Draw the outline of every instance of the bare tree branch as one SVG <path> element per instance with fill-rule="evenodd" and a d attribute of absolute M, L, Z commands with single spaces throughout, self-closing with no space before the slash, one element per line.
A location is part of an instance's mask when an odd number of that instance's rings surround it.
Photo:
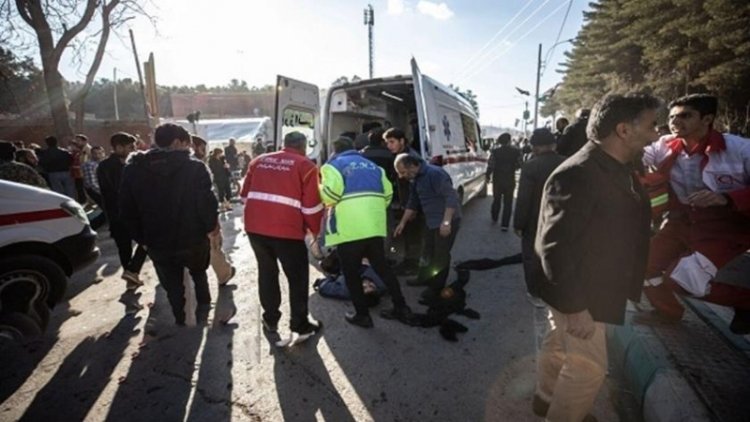
<path fill-rule="evenodd" d="M 111 30 L 110 20 L 110 16 L 113 10 L 120 4 L 120 0 L 113 0 L 107 4 L 103 4 L 102 17 L 102 23 L 101 34 L 95 55 L 86 77 L 83 88 L 79 91 L 72 101 L 75 103 L 81 102 L 83 98 L 87 95 L 89 90 L 94 81 L 97 72 L 101 64 Z"/>
<path fill-rule="evenodd" d="M 97 0 L 87 0 L 86 8 L 79 22 L 71 28 L 63 32 L 54 49 L 54 57 L 58 63 L 64 50 L 73 38 L 81 32 L 89 23 L 94 15 L 98 4 Z"/>

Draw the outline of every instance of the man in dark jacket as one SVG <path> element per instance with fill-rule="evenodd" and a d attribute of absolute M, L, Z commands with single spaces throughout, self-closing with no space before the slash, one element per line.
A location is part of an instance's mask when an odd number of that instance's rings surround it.
<path fill-rule="evenodd" d="M 136 241 L 145 246 L 156 270 L 160 282 L 166 291 L 177 325 L 185 324 L 191 310 L 186 309 L 185 269 L 189 271 L 195 286 L 195 293 L 198 306 L 195 311 L 197 321 L 203 322 L 210 307 L 210 294 L 208 288 L 206 271 L 210 256 L 209 233 L 219 230 L 218 221 L 218 202 L 212 191 L 211 177 L 205 165 L 200 161 L 190 156 L 191 136 L 183 127 L 167 123 L 156 128 L 154 138 L 158 148 L 134 155 L 123 171 L 120 198 L 120 215 Z"/>
<path fill-rule="evenodd" d="M 96 172 L 102 199 L 104 212 L 109 223 L 110 235 L 116 245 L 123 270 L 122 277 L 127 283 L 127 289 L 132 290 L 136 289 L 143 284 L 139 277 L 140 272 L 147 256 L 145 249 L 138 243 L 133 253 L 133 238 L 120 216 L 119 204 L 120 196 L 120 185 L 123 168 L 128 157 L 135 149 L 136 138 L 129 133 L 122 132 L 114 134 L 109 141 L 113 151 L 108 158 L 101 161 L 97 167 Z"/>
<path fill-rule="evenodd" d="M 541 297 L 549 306 L 551 326 L 544 339 L 539 353 L 537 389 L 533 404 L 534 413 L 551 421 L 580 421 L 587 417 L 607 371 L 605 324 L 623 324 L 627 299 L 639 301 L 648 251 L 650 219 L 650 203 L 629 164 L 647 144 L 657 139 L 656 124 L 659 100 L 647 94 L 606 95 L 595 107 L 587 130 L 590 141 L 575 155 L 561 164 L 547 180 L 541 204 L 536 246 L 548 282 L 541 288 Z"/>
<path fill-rule="evenodd" d="M 543 303 L 539 300 L 540 290 L 544 275 L 539 259 L 534 250 L 534 243 L 537 230 L 539 211 L 544 185 L 547 179 L 554 169 L 566 159 L 555 152 L 555 137 L 547 128 L 535 129 L 529 141 L 533 150 L 533 158 L 522 165 L 514 217 L 514 229 L 516 233 L 522 240 L 522 251 L 525 279 L 530 300 L 534 305 L 544 307 Z"/>
<path fill-rule="evenodd" d="M 74 181 L 71 175 L 71 168 L 73 161 L 73 156 L 67 151 L 58 147 L 58 141 L 56 137 L 51 136 L 44 139 L 47 147 L 39 156 L 39 164 L 46 176 L 52 190 L 75 199 L 77 196 Z"/>
<path fill-rule="evenodd" d="M 587 143 L 587 134 L 586 132 L 590 110 L 588 109 L 580 109 L 577 113 L 575 122 L 565 128 L 562 135 L 559 139 L 557 149 L 558 153 L 566 157 L 572 156 Z"/>
<path fill-rule="evenodd" d="M 492 181 L 493 189 L 493 201 L 491 209 L 491 216 L 494 224 L 497 222 L 502 203 L 503 212 L 501 224 L 502 231 L 507 231 L 509 226 L 512 213 L 513 201 L 515 186 L 515 172 L 520 168 L 522 156 L 520 150 L 510 144 L 511 136 L 509 133 L 503 133 L 496 139 L 500 146 L 492 151 L 489 159 L 486 173 L 487 181 Z"/>

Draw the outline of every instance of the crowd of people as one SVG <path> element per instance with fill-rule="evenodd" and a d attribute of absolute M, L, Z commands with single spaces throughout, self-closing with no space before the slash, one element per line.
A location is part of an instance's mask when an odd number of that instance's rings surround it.
<path fill-rule="evenodd" d="M 103 148 L 89 146 L 86 136 L 78 135 L 66 151 L 53 136 L 46 139 L 47 149 L 0 141 L 0 178 L 50 188 L 82 201 L 90 199 L 104 209 L 129 289 L 143 285 L 138 274 L 148 256 L 167 295 L 177 324 L 206 320 L 211 301 L 206 272 L 211 265 L 222 285 L 237 272 L 221 248 L 220 211 L 230 209 L 232 174 L 238 172 L 245 177 L 239 195 L 244 204 L 244 227 L 256 260 L 263 329 L 277 333 L 282 314 L 279 263 L 288 283 L 290 339 L 279 344 L 299 343 L 316 334 L 323 325 L 309 314 L 309 250 L 323 260 L 320 245 L 336 260 L 336 270 L 315 286 L 351 300 L 354 309 L 342 317 L 359 328 L 373 328 L 371 293 L 389 293 L 393 305 L 381 311 L 379 316 L 412 325 L 415 319 L 395 275 L 412 275 L 407 284 L 426 287 L 420 297 L 427 300 L 439 297 L 451 271 L 451 251 L 461 224 L 461 203 L 450 177 L 442 167 L 429 163 L 411 148 L 403 130 L 372 125 L 357 137 L 341 136 L 332 142 L 332 156 L 319 167 L 305 155 L 307 138 L 299 132 L 286 133 L 280 151 L 254 151 L 252 161 L 233 144 L 207 153 L 207 141 L 174 124 L 163 124 L 154 131 L 154 146 L 136 153 L 137 138 L 127 133 L 117 133 L 110 138 L 111 153 L 106 159 Z M 494 186 L 490 220 L 520 236 L 527 291 L 533 305 L 548 308 L 550 324 L 539 353 L 533 413 L 551 420 L 593 420 L 589 413 L 607 370 L 605 324 L 623 324 L 627 300 L 638 301 L 643 291 L 655 310 L 638 315 L 637 322 L 679 322 L 684 310 L 676 296 L 683 295 L 735 308 L 732 332 L 750 334 L 750 289 L 716 278 L 721 267 L 750 249 L 750 140 L 716 131 L 717 97 L 696 93 L 669 102 L 668 134 L 658 122 L 662 101 L 647 94 L 606 95 L 590 110 L 580 110 L 573 124 L 558 119 L 555 130 L 535 129 L 529 140 L 529 155 L 512 145 L 510 133 L 500 135 L 488 161 L 486 179 Z M 197 302 L 194 316 L 186 305 L 186 281 L 192 282 Z M 393 262 L 389 252 L 397 242 L 402 250 L 401 262 Z"/>

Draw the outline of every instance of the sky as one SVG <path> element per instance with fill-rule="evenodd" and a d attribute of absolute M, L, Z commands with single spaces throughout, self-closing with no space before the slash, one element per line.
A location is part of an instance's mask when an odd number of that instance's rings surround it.
<path fill-rule="evenodd" d="M 542 43 L 542 59 L 549 57 L 540 85 L 540 94 L 561 80 L 558 63 L 564 60 L 563 52 L 571 47 L 570 42 L 562 42 L 550 51 L 556 40 L 564 41 L 575 37 L 582 24 L 582 12 L 589 2 L 581 0 L 374 0 L 370 2 L 357 0 L 161 0 L 150 3 L 149 10 L 156 18 L 156 25 L 143 18 L 131 19 L 127 28 L 133 29 L 141 62 L 152 52 L 155 56 L 157 85 L 227 85 L 232 78 L 246 81 L 251 86 L 274 84 L 278 74 L 313 83 L 324 89 L 340 76 L 368 76 L 368 38 L 362 12 L 369 2 L 374 8 L 374 77 L 410 74 L 409 58 L 415 57 L 422 72 L 445 84 L 451 84 L 474 91 L 479 102 L 481 123 L 511 127 L 520 116 L 528 99 L 532 115 L 537 62 L 538 44 Z M 121 37 L 112 37 L 98 76 L 111 79 L 115 66 L 119 77 L 138 79 L 127 30 L 121 30 Z M 64 56 L 61 72 L 68 80 L 83 80 L 85 73 Z M 520 96 L 515 87 L 531 92 L 531 97 Z"/>

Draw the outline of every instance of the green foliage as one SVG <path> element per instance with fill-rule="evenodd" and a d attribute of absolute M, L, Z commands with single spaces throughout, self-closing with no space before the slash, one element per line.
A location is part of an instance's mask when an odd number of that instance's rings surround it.
<path fill-rule="evenodd" d="M 45 111 L 46 103 L 43 75 L 40 69 L 35 66 L 30 58 L 18 58 L 9 50 L 0 47 L 0 113 L 19 114 L 23 111 L 29 112 L 41 109 Z"/>
<path fill-rule="evenodd" d="M 750 5 L 747 0 L 601 0 L 590 5 L 590 11 L 584 13 L 584 24 L 562 66 L 563 82 L 555 94 L 541 109 L 543 116 L 562 111 L 570 115 L 578 107 L 591 107 L 603 94 L 614 92 L 641 91 L 654 93 L 667 101 L 688 93 L 707 92 L 719 96 L 721 104 L 719 124 L 748 127 L 746 107 L 750 106 Z"/>
<path fill-rule="evenodd" d="M 480 114 L 476 94 L 470 89 L 463 91 L 457 86 L 450 84 L 449 87 L 455 91 L 464 98 L 471 104 L 474 111 L 478 118 Z"/>

